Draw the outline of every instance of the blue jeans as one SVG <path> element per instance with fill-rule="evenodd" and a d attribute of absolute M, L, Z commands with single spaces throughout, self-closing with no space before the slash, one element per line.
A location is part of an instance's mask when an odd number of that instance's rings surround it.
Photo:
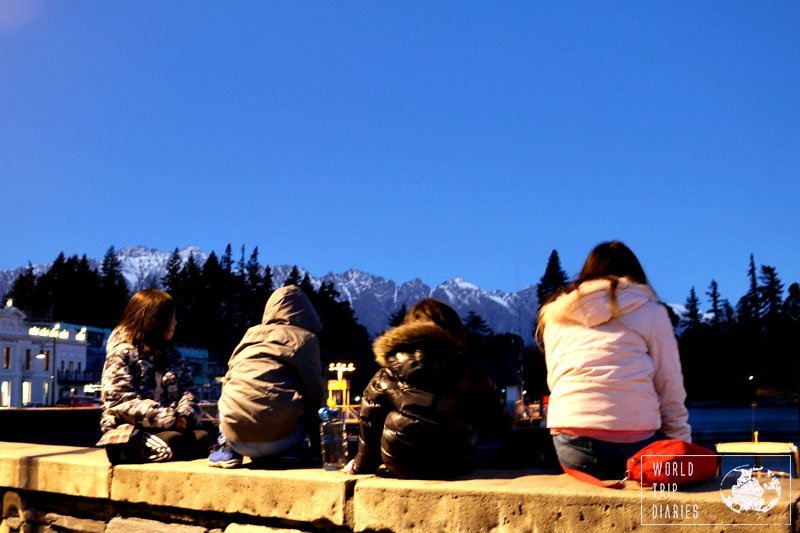
<path fill-rule="evenodd" d="M 296 433 L 285 438 L 276 441 L 261 443 L 241 443 L 230 441 L 227 442 L 233 450 L 240 455 L 255 458 L 265 457 L 278 455 L 296 445 L 302 441 L 305 435 L 304 431 L 301 427 Z"/>
<path fill-rule="evenodd" d="M 559 461 L 563 466 L 581 471 L 603 480 L 621 479 L 625 477 L 627 460 L 646 446 L 665 437 L 658 432 L 648 439 L 632 443 L 614 443 L 586 437 L 581 437 L 564 434 L 553 435 L 553 442 Z"/>

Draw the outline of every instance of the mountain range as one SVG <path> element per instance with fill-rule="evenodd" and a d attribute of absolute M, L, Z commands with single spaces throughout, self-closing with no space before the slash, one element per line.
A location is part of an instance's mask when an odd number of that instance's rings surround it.
<path fill-rule="evenodd" d="M 423 298 L 430 297 L 438 299 L 450 305 L 464 318 L 471 311 L 480 315 L 496 333 L 508 332 L 518 334 L 528 343 L 532 342 L 534 315 L 537 309 L 536 286 L 532 285 L 516 292 L 488 291 L 457 277 L 431 288 L 418 278 L 401 283 L 359 270 L 351 269 L 340 273 L 328 273 L 318 277 L 308 272 L 312 285 L 318 287 L 323 281 L 332 282 L 343 300 L 349 301 L 359 322 L 366 327 L 371 335 L 375 335 L 386 329 L 390 316 L 404 305 L 409 306 Z M 148 287 L 158 286 L 171 253 L 141 246 L 121 248 L 116 253 L 129 288 L 133 291 Z M 5 294 L 26 267 L 20 267 L 0 272 L 0 295 Z M 292 268 L 291 265 L 270 265 L 274 287 L 282 286 Z M 208 255 L 196 247 L 191 246 L 179 251 L 184 262 L 192 255 L 202 266 Z M 46 271 L 50 265 L 34 265 L 34 273 L 40 274 Z M 98 269 L 99 260 L 89 259 L 91 266 Z M 303 267 L 298 266 L 301 274 L 308 273 Z"/>

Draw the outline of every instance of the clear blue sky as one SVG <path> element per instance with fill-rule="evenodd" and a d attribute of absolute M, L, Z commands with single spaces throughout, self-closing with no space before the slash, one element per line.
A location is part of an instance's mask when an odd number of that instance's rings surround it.
<path fill-rule="evenodd" d="M 0 0 L 0 196 L 4 215 L 0 235 L 0 268 L 51 261 L 59 251 L 101 257 L 107 247 L 140 244 L 167 250 L 188 245 L 220 251 L 228 243 L 260 246 L 262 261 L 303 265 L 316 274 L 356 267 L 402 282 L 418 276 L 431 285 L 458 275 L 487 289 L 515 290 L 539 280 L 551 249 L 559 250 L 565 269 L 574 275 L 593 244 L 613 238 L 623 239 L 636 251 L 662 298 L 681 303 L 693 284 L 703 293 L 713 276 L 733 303 L 745 290 L 748 255 L 777 267 L 785 283 L 800 281 L 800 31 L 800 2 L 709 2 L 136 2 Z"/>

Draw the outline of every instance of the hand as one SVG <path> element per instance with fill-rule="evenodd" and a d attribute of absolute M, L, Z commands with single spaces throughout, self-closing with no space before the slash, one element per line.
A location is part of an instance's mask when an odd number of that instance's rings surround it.
<path fill-rule="evenodd" d="M 175 427 L 179 430 L 185 430 L 187 429 L 189 425 L 189 421 L 187 417 L 183 416 L 179 416 L 176 420 Z"/>
<path fill-rule="evenodd" d="M 144 433 L 143 438 L 143 444 L 147 454 L 150 455 L 145 455 L 146 459 L 151 462 L 160 462 L 169 460 L 173 456 L 171 448 L 161 438 L 149 433 Z"/>
<path fill-rule="evenodd" d="M 351 459 L 344 467 L 343 466 L 341 471 L 344 473 L 353 475 L 355 474 L 355 470 L 354 459 Z"/>

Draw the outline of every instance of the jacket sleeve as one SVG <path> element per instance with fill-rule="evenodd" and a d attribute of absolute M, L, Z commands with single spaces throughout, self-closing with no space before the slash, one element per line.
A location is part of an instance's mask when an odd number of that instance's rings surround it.
<path fill-rule="evenodd" d="M 309 437 L 312 453 L 319 454 L 319 420 L 317 414 L 318 410 L 325 404 L 325 386 L 320 357 L 320 345 L 318 337 L 314 335 L 305 342 L 299 349 L 297 354 L 292 359 L 301 381 L 304 408 L 303 425 L 305 430 Z"/>
<path fill-rule="evenodd" d="M 688 422 L 688 411 L 685 406 L 686 393 L 684 385 L 677 342 L 666 308 L 662 305 L 658 304 L 647 342 L 654 365 L 654 385 L 659 398 L 662 423 L 661 432 L 669 437 L 691 442 L 691 428 Z"/>
<path fill-rule="evenodd" d="M 389 382 L 386 369 L 381 369 L 375 375 L 365 389 L 359 417 L 359 432 L 358 451 L 353 464 L 353 473 L 357 474 L 374 473 L 382 463 L 381 452 L 381 438 L 386 417 L 388 416 L 391 405 L 386 394 L 385 390 Z"/>
<path fill-rule="evenodd" d="M 170 407 L 162 407 L 154 400 L 140 397 L 133 386 L 130 364 L 131 359 L 136 357 L 135 351 L 125 350 L 111 352 L 107 357 L 104 367 L 101 387 L 105 413 L 124 422 L 148 428 L 170 429 L 176 424 L 176 410 Z"/>
<path fill-rule="evenodd" d="M 178 366 L 179 370 L 178 384 L 181 395 L 176 408 L 177 414 L 188 418 L 192 426 L 196 425 L 200 420 L 202 413 L 197 396 L 193 376 L 190 365 L 184 359 L 180 358 Z"/>
<path fill-rule="evenodd" d="M 299 375 L 302 382 L 305 401 L 307 410 L 313 411 L 312 415 L 316 417 L 317 410 L 324 405 L 325 399 L 325 387 L 320 356 L 320 345 L 318 337 L 314 335 L 303 344 L 294 358 L 296 362 Z"/>

